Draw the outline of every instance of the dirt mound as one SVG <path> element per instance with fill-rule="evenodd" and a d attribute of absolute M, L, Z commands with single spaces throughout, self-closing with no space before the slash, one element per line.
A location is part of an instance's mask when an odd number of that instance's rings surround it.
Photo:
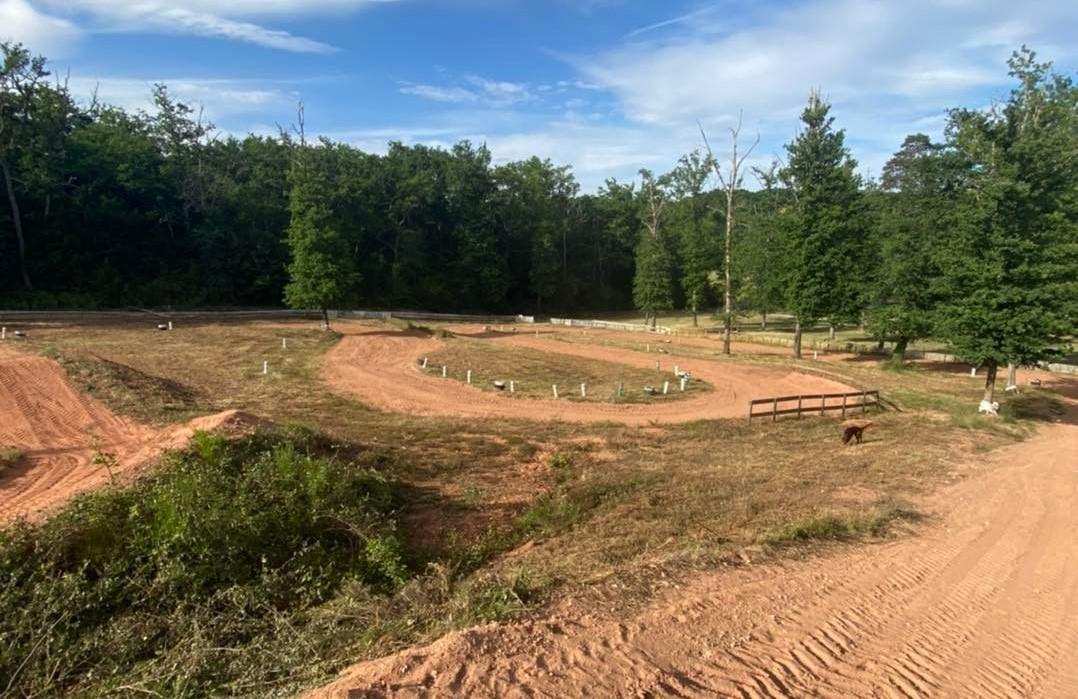
<path fill-rule="evenodd" d="M 990 464 L 973 464 L 976 475 L 925 503 L 941 520 L 921 536 L 855 549 L 800 563 L 752 566 L 708 575 L 665 594 L 630 619 L 618 620 L 564 604 L 542 620 L 485 626 L 451 634 L 430 645 L 352 667 L 333 684 L 307 695 L 307 699 L 470 696 L 749 697 L 1044 697 L 1061 699 L 1078 696 L 1078 510 L 1078 425 L 1060 424 L 1046 427 L 1039 438 L 1001 450 L 989 457 Z"/>
<path fill-rule="evenodd" d="M 775 396 L 853 391 L 850 387 L 836 381 L 799 372 L 752 365 L 696 359 L 678 359 L 678 363 L 694 376 L 711 384 L 715 390 L 694 398 L 654 405 L 604 404 L 507 397 L 420 372 L 415 360 L 440 348 L 441 340 L 413 332 L 379 330 L 339 323 L 336 329 L 344 335 L 327 355 L 323 374 L 330 386 L 341 393 L 352 395 L 375 408 L 398 413 L 466 418 L 494 418 L 580 422 L 618 422 L 626 424 L 672 423 L 745 416 L 749 399 Z M 641 368 L 653 368 L 657 355 L 611 347 L 568 343 L 524 333 L 489 333 L 488 340 L 512 346 L 527 347 L 546 352 L 606 361 Z M 673 365 L 668 357 L 663 362 Z"/>
<path fill-rule="evenodd" d="M 0 348 L 0 446 L 17 448 L 23 455 L 18 463 L 0 473 L 0 524 L 21 517 L 36 519 L 65 502 L 77 493 L 128 479 L 143 465 L 156 459 L 164 449 L 177 449 L 186 445 L 196 430 L 207 430 L 232 435 L 248 434 L 266 423 L 254 416 L 233 410 L 196 419 L 181 427 L 155 429 L 115 414 L 98 401 L 79 392 L 70 382 L 63 368 L 51 360 Z"/>

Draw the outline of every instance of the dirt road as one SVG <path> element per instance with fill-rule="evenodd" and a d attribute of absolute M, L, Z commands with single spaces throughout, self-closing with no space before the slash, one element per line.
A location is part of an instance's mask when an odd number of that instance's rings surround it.
<path fill-rule="evenodd" d="M 311 697 L 376 697 L 568 697 L 1044 697 L 1061 699 L 1078 697 L 1078 409 L 1072 403 L 1069 424 L 1048 425 L 1035 439 L 994 452 L 965 480 L 933 497 L 924 507 L 939 517 L 916 536 L 844 551 L 808 562 L 743 567 L 712 574 L 662 596 L 634 618 L 618 622 L 560 607 L 543 620 L 482 627 L 447 636 L 431 645 L 353 667 L 338 681 Z"/>
<path fill-rule="evenodd" d="M 799 372 L 759 366 L 683 358 L 677 362 L 694 376 L 711 384 L 714 390 L 695 398 L 648 405 L 590 403 L 514 397 L 480 390 L 459 382 L 430 375 L 418 369 L 417 359 L 442 347 L 442 341 L 425 333 L 380 329 L 340 323 L 335 328 L 345 336 L 327 353 L 323 376 L 332 388 L 381 410 L 411 414 L 469 418 L 494 418 L 580 422 L 619 422 L 627 424 L 669 423 L 744 416 L 750 398 L 817 393 L 831 393 L 855 390 L 836 381 Z M 596 359 L 641 368 L 652 368 L 658 355 L 612 347 L 568 343 L 524 333 L 488 334 L 487 341 L 583 358 Z"/>

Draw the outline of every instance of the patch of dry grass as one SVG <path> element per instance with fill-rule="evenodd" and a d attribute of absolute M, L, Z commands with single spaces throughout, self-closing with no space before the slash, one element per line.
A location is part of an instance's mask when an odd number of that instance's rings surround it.
<path fill-rule="evenodd" d="M 681 391 L 678 380 L 672 373 L 637 368 L 598 360 L 548 353 L 528 348 L 501 346 L 497 344 L 463 337 L 454 337 L 446 341 L 444 348 L 427 356 L 427 373 L 441 377 L 443 365 L 450 380 L 466 381 L 468 369 L 472 371 L 472 385 L 480 390 L 497 391 L 494 381 L 505 382 L 504 392 L 508 393 L 510 379 L 514 382 L 514 396 L 552 398 L 553 386 L 557 384 L 560 398 L 577 401 L 632 403 L 646 403 L 676 400 L 695 396 L 711 390 L 710 384 L 697 379 L 688 380 L 685 391 Z M 644 392 L 644 386 L 650 386 L 657 392 L 651 396 Z M 669 383 L 669 394 L 662 395 L 663 382 Z M 582 383 L 586 388 L 586 396 L 582 395 Z M 619 383 L 623 389 L 618 396 Z"/>
<path fill-rule="evenodd" d="M 0 475 L 9 468 L 15 465 L 22 459 L 23 453 L 21 450 L 11 447 L 0 447 Z"/>

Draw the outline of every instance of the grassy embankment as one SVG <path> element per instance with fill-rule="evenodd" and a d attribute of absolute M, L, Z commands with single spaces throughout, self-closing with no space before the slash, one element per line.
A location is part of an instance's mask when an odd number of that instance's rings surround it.
<path fill-rule="evenodd" d="M 201 628 L 185 627 L 172 641 L 201 649 L 206 658 L 163 666 L 127 663 L 111 678 L 80 678 L 94 688 L 128 683 L 132 697 L 167 674 L 175 695 L 197 696 L 193 668 L 230 658 L 210 685 L 269 697 L 322 681 L 339 666 L 475 622 L 508 617 L 553 594 L 599 595 L 606 609 L 649 595 L 658 568 L 669 578 L 737 556 L 771 556 L 790 543 L 877 535 L 912 514 L 908 503 L 956 476 L 954 465 L 982 451 L 1028 434 L 1031 427 L 1017 415 L 992 422 L 973 413 L 981 386 L 967 376 L 921 370 L 887 371 L 874 362 L 801 362 L 800 368 L 829 372 L 881 390 L 904 409 L 879 415 L 861 447 L 842 448 L 834 419 L 747 424 L 739 420 L 645 427 L 453 420 L 381 414 L 327 391 L 317 377 L 323 354 L 336 338 L 301 326 L 238 325 L 179 328 L 170 334 L 130 328 L 51 329 L 36 331 L 31 347 L 61 358 L 78 384 L 119 409 L 147 421 L 167 422 L 230 407 L 245 409 L 281 423 L 298 422 L 317 427 L 361 457 L 358 469 L 377 468 L 392 493 L 392 508 L 380 514 L 398 541 L 404 581 L 371 586 L 350 573 L 321 584 L 319 596 L 276 617 L 271 635 L 238 637 L 220 649 L 204 642 Z M 669 355 L 718 359 L 716 349 L 670 344 Z M 247 617 L 251 608 L 236 603 L 215 609 L 224 625 Z M 572 342 L 628 343 L 621 337 L 573 333 L 563 338 Z M 32 623 L 37 632 L 61 626 L 62 606 Z M 182 615 L 191 600 L 176 596 L 160 599 L 161 609 Z M 758 356 L 740 360 L 790 366 L 786 357 Z M 48 582 L 23 586 L 47 597 L 57 593 Z M 123 598 L 106 613 L 123 618 L 130 601 Z M 277 652 L 278 632 L 298 651 Z M 1056 405 L 1048 393 L 1035 395 L 1048 406 Z M 262 360 L 270 361 L 270 375 L 261 376 Z M 49 665 L 35 681 L 50 680 Z M 176 575 L 194 575 L 185 563 Z"/>

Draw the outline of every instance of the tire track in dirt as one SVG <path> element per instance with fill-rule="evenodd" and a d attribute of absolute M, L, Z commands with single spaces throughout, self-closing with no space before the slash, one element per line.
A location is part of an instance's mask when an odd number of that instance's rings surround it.
<path fill-rule="evenodd" d="M 580 422 L 618 422 L 626 424 L 673 423 L 745 416 L 749 399 L 782 395 L 852 391 L 850 387 L 833 380 L 793 371 L 693 358 L 679 359 L 678 363 L 694 376 L 711 384 L 714 390 L 695 398 L 644 405 L 595 403 L 516 397 L 484 391 L 459 382 L 429 375 L 418 368 L 417 359 L 440 348 L 443 342 L 422 332 L 385 330 L 340 323 L 337 328 L 344 336 L 327 354 L 322 374 L 331 388 L 381 410 L 408 414 L 465 418 L 491 418 Z M 611 347 L 569 343 L 522 334 L 485 334 L 488 341 L 576 357 L 594 359 L 641 368 L 653 367 L 656 355 Z"/>
<path fill-rule="evenodd" d="M 708 575 L 662 597 L 628 621 L 613 621 L 560 605 L 543 619 L 480 627 L 448 635 L 431 645 L 355 666 L 308 699 L 355 697 L 521 696 L 698 697 L 1027 697 L 1069 698 L 1078 696 L 1078 419 L 1078 406 L 1070 405 L 1069 423 L 1046 426 L 1037 438 L 993 452 L 969 479 L 938 493 L 924 504 L 940 517 L 916 537 L 851 549 L 801 563 L 753 566 Z"/>
<path fill-rule="evenodd" d="M 196 429 L 241 432 L 258 421 L 234 410 L 198 419 L 184 426 L 158 429 L 142 425 L 113 413 L 97 400 L 82 394 L 71 384 L 64 369 L 52 360 L 0 347 L 0 446 L 17 448 L 24 454 L 19 462 L 0 473 L 0 525 L 20 517 L 40 518 L 78 493 L 107 485 L 115 478 L 121 483 L 145 464 L 157 458 L 165 448 L 182 448 Z M 109 468 L 93 462 L 96 453 L 107 454 L 116 460 Z"/>

